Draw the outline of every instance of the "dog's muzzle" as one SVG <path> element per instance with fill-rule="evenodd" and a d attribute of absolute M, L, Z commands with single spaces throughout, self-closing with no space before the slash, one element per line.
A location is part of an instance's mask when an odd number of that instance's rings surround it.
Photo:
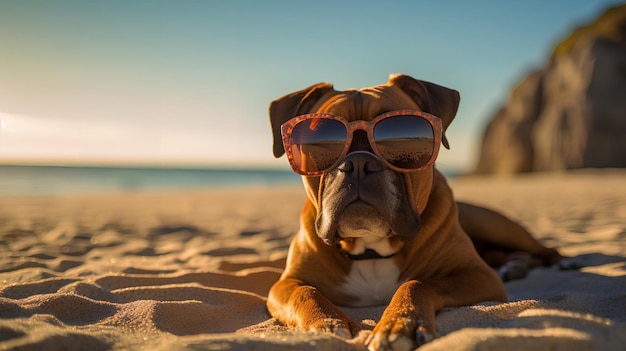
<path fill-rule="evenodd" d="M 343 160 L 340 165 L 323 177 L 323 183 L 320 208 L 316 222 L 317 233 L 326 244 L 335 245 L 339 240 L 347 238 L 384 238 L 394 236 L 398 236 L 405 241 L 412 239 L 419 229 L 420 221 L 419 214 L 411 208 L 402 176 L 386 167 L 375 154 L 367 151 L 356 151 L 348 154 Z"/>

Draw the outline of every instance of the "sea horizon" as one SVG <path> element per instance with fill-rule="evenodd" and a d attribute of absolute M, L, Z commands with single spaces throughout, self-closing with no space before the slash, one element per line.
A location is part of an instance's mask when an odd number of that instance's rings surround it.
<path fill-rule="evenodd" d="M 222 166 L 188 166 L 120 165 L 26 165 L 0 164 L 0 196 L 24 196 L 85 194 L 92 193 L 115 192 L 156 191 L 162 190 L 169 191 L 200 189 L 213 189 L 223 187 L 240 187 L 294 185 L 301 184 L 301 177 L 289 169 L 262 167 Z M 459 174 L 443 170 L 446 176 L 453 177 Z"/>
<path fill-rule="evenodd" d="M 299 176 L 289 170 L 266 168 L 174 166 L 153 166 L 81 165 L 0 165 L 0 196 L 26 196 L 78 194 L 112 192 L 123 192 L 165 190 L 184 190 L 233 186 L 253 186 L 266 185 L 297 184 L 300 180 Z"/>

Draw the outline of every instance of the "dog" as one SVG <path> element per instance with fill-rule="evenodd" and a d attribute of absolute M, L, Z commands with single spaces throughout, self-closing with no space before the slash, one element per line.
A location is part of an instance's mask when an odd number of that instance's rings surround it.
<path fill-rule="evenodd" d="M 444 307 L 464 306 L 486 301 L 506 302 L 507 298 L 502 279 L 522 277 L 532 266 L 555 264 L 562 258 L 556 250 L 542 246 L 522 227 L 499 213 L 473 205 L 456 202 L 444 176 L 433 166 L 440 143 L 449 148 L 445 132 L 455 116 L 460 100 L 458 91 L 403 75 L 391 75 L 386 84 L 356 90 L 336 91 L 330 83 L 320 83 L 277 99 L 270 104 L 269 112 L 273 135 L 273 153 L 276 158 L 286 153 L 293 170 L 302 174 L 307 197 L 301 213 L 299 230 L 290 245 L 285 270 L 269 292 L 267 306 L 272 316 L 285 325 L 305 331 L 329 332 L 345 338 L 355 337 L 362 328 L 337 306 L 353 307 L 383 305 L 387 306 L 365 343 L 370 350 L 402 350 L 413 349 L 433 339 L 436 333 L 435 313 Z M 499 275 L 495 268 L 504 266 Z"/>

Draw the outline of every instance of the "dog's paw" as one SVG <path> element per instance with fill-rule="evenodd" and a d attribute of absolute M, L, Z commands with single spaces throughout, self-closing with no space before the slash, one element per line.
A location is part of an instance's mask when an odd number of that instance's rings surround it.
<path fill-rule="evenodd" d="M 309 326 L 309 330 L 314 332 L 318 332 L 329 333 L 333 334 L 344 339 L 349 339 L 356 335 L 361 328 L 353 322 L 349 321 L 345 321 L 340 319 L 330 318 L 325 318 L 320 320 L 319 320 Z"/>
<path fill-rule="evenodd" d="M 433 340 L 434 338 L 434 333 L 428 331 L 426 327 L 415 322 L 409 318 L 398 318 L 392 323 L 379 323 L 372 332 L 365 342 L 365 344 L 370 351 L 396 351 L 413 350 L 418 347 Z"/>
<path fill-rule="evenodd" d="M 498 268 L 497 272 L 503 282 L 514 280 L 522 279 L 526 277 L 529 271 L 528 263 L 522 260 L 511 260 L 499 268 Z"/>
<path fill-rule="evenodd" d="M 572 258 L 564 258 L 558 262 L 557 266 L 559 270 L 577 270 L 583 268 L 585 265 L 581 260 L 576 257 Z"/>

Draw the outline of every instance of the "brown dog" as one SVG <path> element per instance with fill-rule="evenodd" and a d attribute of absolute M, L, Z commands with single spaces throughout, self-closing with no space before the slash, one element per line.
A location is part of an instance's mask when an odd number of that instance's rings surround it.
<path fill-rule="evenodd" d="M 435 338 L 435 313 L 443 307 L 463 306 L 485 301 L 505 302 L 507 298 L 502 282 L 495 271 L 482 259 L 477 250 L 494 266 L 507 263 L 507 253 L 519 251 L 541 264 L 555 263 L 560 257 L 555 250 L 545 248 L 532 238 L 523 228 L 495 212 L 467 204 L 456 204 L 445 178 L 431 165 L 413 172 L 398 172 L 387 167 L 372 150 L 361 130 L 357 130 L 346 155 L 337 166 L 320 175 L 303 176 L 308 197 L 301 214 L 301 227 L 291 244 L 284 273 L 270 291 L 267 304 L 270 313 L 283 324 L 307 331 L 326 331 L 349 339 L 362 328 L 336 306 L 360 306 L 389 305 L 366 342 L 370 350 L 401 350 L 412 349 Z M 386 112 L 404 110 L 424 111 L 440 118 L 444 132 L 453 120 L 459 103 L 459 95 L 457 91 L 402 75 L 390 76 L 387 84 L 357 90 L 335 91 L 331 84 L 321 83 L 271 102 L 270 116 L 274 137 L 274 155 L 279 158 L 285 151 L 281 137 L 281 125 L 299 115 L 315 112 L 342 116 L 346 121 L 369 120 Z M 443 132 L 440 137 L 444 146 L 449 147 Z"/>

